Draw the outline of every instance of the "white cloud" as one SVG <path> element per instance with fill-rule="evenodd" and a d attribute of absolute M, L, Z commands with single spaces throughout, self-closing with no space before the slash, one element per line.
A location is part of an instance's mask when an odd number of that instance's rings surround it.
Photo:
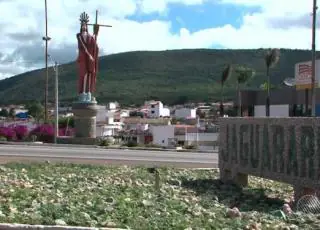
<path fill-rule="evenodd" d="M 148 14 L 151 13 L 162 13 L 166 11 L 169 4 L 179 4 L 191 6 L 194 5 L 199 5 L 203 4 L 206 0 L 142 0 L 138 1 L 138 3 L 139 6 L 141 11 Z"/>
<path fill-rule="evenodd" d="M 115 1 L 87 0 L 48 0 L 49 34 L 52 39 L 49 44 L 50 52 L 61 61 L 74 60 L 76 53 L 76 40 L 75 35 L 79 30 L 79 14 L 85 10 L 90 16 L 90 20 L 94 20 L 95 10 L 99 9 L 99 22 L 105 24 L 112 24 L 112 28 L 100 28 L 99 45 L 106 53 L 112 53 L 137 50 L 157 50 L 187 48 L 206 48 L 217 45 L 229 48 L 256 48 L 267 47 L 298 48 L 307 49 L 311 47 L 311 29 L 305 25 L 309 25 L 308 18 L 312 10 L 312 0 L 294 0 L 294 5 L 291 0 L 119 0 Z M 30 1 L 20 0 L 0 2 L 0 12 L 1 16 L 0 29 L 2 36 L 0 40 L 0 79 L 32 68 L 34 63 L 44 59 L 44 51 L 42 37 L 45 33 L 44 14 L 44 0 L 32 0 L 32 7 Z M 259 7 L 260 11 L 250 14 L 244 14 L 239 28 L 227 25 L 200 30 L 192 33 L 186 28 L 181 27 L 179 33 L 172 33 L 171 22 L 167 21 L 152 20 L 142 23 L 127 18 L 136 14 L 164 13 L 170 8 L 170 4 L 177 4 L 193 6 L 211 2 L 218 1 L 222 4 L 230 4 L 238 6 Z M 181 16 L 177 15 L 171 20 L 175 20 Z M 201 23 L 201 17 L 196 19 Z M 305 23 L 298 23 L 303 19 Z"/>

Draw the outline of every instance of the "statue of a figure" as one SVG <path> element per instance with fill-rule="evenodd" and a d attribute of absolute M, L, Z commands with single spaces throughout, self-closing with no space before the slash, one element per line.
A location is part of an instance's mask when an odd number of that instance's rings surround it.
<path fill-rule="evenodd" d="M 85 12 L 80 15 L 81 28 L 80 26 L 80 33 L 77 34 L 78 46 L 78 56 L 77 61 L 79 73 L 78 91 L 79 95 L 79 99 L 82 101 L 95 101 L 95 98 L 91 97 L 91 93 L 95 92 L 96 82 L 96 77 L 98 69 L 98 57 L 99 49 L 97 43 L 97 37 L 99 29 L 99 25 L 94 23 L 94 30 L 93 35 L 88 33 L 88 28 L 89 16 Z"/>

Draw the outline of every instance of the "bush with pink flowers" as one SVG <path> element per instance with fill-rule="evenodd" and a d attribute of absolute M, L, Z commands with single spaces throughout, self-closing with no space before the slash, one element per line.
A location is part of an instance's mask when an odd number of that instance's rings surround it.
<path fill-rule="evenodd" d="M 16 138 L 16 134 L 14 129 L 10 127 L 0 127 L 0 137 L 4 137 L 5 138 L 9 141 L 15 140 Z"/>
<path fill-rule="evenodd" d="M 52 125 L 48 124 L 42 124 L 33 129 L 29 134 L 31 136 L 35 136 L 37 137 L 37 141 L 48 142 L 48 143 L 52 143 L 54 139 L 54 127 Z"/>
<path fill-rule="evenodd" d="M 31 135 L 36 136 L 38 141 L 52 143 L 54 139 L 54 126 L 50 124 L 42 124 L 44 125 L 40 125 L 31 131 L 29 134 L 31 137 Z M 60 128 L 58 134 L 60 136 L 72 136 L 74 132 L 75 131 L 71 128 L 68 129 L 64 128 Z"/>
<path fill-rule="evenodd" d="M 28 127 L 24 125 L 18 125 L 14 127 L 14 132 L 15 130 L 17 140 L 26 140 L 27 136 L 28 138 L 29 132 Z"/>
<path fill-rule="evenodd" d="M 13 125 L 5 127 L 0 127 L 0 136 L 1 140 L 16 141 L 24 141 L 28 139 L 28 137 L 36 137 L 36 140 L 39 141 L 45 142 L 52 143 L 54 139 L 54 126 L 50 124 L 43 124 L 38 126 L 29 132 L 28 127 L 24 125 Z M 59 136 L 73 136 L 74 132 L 74 128 L 60 128 L 59 131 Z"/>

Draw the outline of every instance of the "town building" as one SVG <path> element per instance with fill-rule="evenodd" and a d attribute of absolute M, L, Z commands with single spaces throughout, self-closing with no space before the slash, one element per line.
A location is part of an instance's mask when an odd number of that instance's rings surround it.
<path fill-rule="evenodd" d="M 285 87 L 287 88 L 275 89 L 271 90 L 270 95 L 270 117 L 304 116 L 306 109 L 310 110 L 311 108 L 311 96 L 309 92 L 307 95 L 305 90 L 297 90 L 293 87 Z M 267 92 L 262 90 L 242 90 L 241 93 L 241 99 L 242 115 L 261 117 L 265 117 L 265 106 L 266 102 Z M 320 116 L 320 89 L 316 87 L 316 116 Z M 306 103 L 309 106 L 306 108 Z M 237 105 L 237 99 L 236 102 Z"/>
<path fill-rule="evenodd" d="M 164 147 L 170 148 L 179 146 L 188 147 L 193 147 L 198 149 L 210 151 L 215 149 L 218 145 L 218 138 L 219 134 L 217 129 L 211 131 L 213 132 L 208 132 L 193 125 L 163 125 L 161 126 L 150 126 L 150 132 L 152 133 L 153 139 L 152 143 L 159 146 Z"/>
<path fill-rule="evenodd" d="M 175 110 L 174 117 L 180 119 L 180 118 L 184 118 L 191 119 L 196 118 L 197 114 L 196 113 L 196 109 L 186 108 L 180 108 Z"/>
<path fill-rule="evenodd" d="M 153 118 L 166 117 L 170 117 L 170 112 L 169 108 L 164 107 L 163 103 L 160 101 L 149 101 L 145 103 L 145 107 L 144 110 L 147 111 L 147 117 Z"/>

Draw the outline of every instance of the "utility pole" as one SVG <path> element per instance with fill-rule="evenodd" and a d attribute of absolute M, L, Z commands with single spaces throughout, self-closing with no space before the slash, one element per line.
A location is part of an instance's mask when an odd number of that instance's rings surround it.
<path fill-rule="evenodd" d="M 45 0 L 45 37 L 41 38 L 45 41 L 45 67 L 46 71 L 45 82 L 45 96 L 44 94 L 45 113 L 44 120 L 46 124 L 48 121 L 48 74 L 48 41 L 52 38 L 48 37 L 48 28 L 47 11 L 47 0 Z"/>
<path fill-rule="evenodd" d="M 54 143 L 57 143 L 57 138 L 59 135 L 59 122 L 58 105 L 58 79 L 59 77 L 58 64 L 59 63 L 55 62 L 55 69 L 54 67 L 55 73 L 55 128 Z"/>
<path fill-rule="evenodd" d="M 59 102 L 58 95 L 58 86 L 59 72 L 58 63 L 52 59 L 51 55 L 48 54 L 48 58 L 50 58 L 53 63 L 54 61 L 53 71 L 54 69 L 55 75 L 55 85 L 54 83 L 55 89 L 55 105 L 54 116 L 55 120 L 54 131 L 54 143 L 57 143 L 57 138 L 59 135 L 59 118 L 58 107 L 59 105 L 58 100 Z"/>
<path fill-rule="evenodd" d="M 316 62 L 315 64 L 316 58 L 316 46 L 315 42 L 316 38 L 316 22 L 317 4 L 317 0 L 313 0 L 313 4 L 312 23 L 312 67 L 311 86 L 311 100 L 312 106 L 311 110 L 312 112 L 311 116 L 313 117 L 315 116 L 316 102 L 316 96 L 315 77 L 315 68 Z"/>

